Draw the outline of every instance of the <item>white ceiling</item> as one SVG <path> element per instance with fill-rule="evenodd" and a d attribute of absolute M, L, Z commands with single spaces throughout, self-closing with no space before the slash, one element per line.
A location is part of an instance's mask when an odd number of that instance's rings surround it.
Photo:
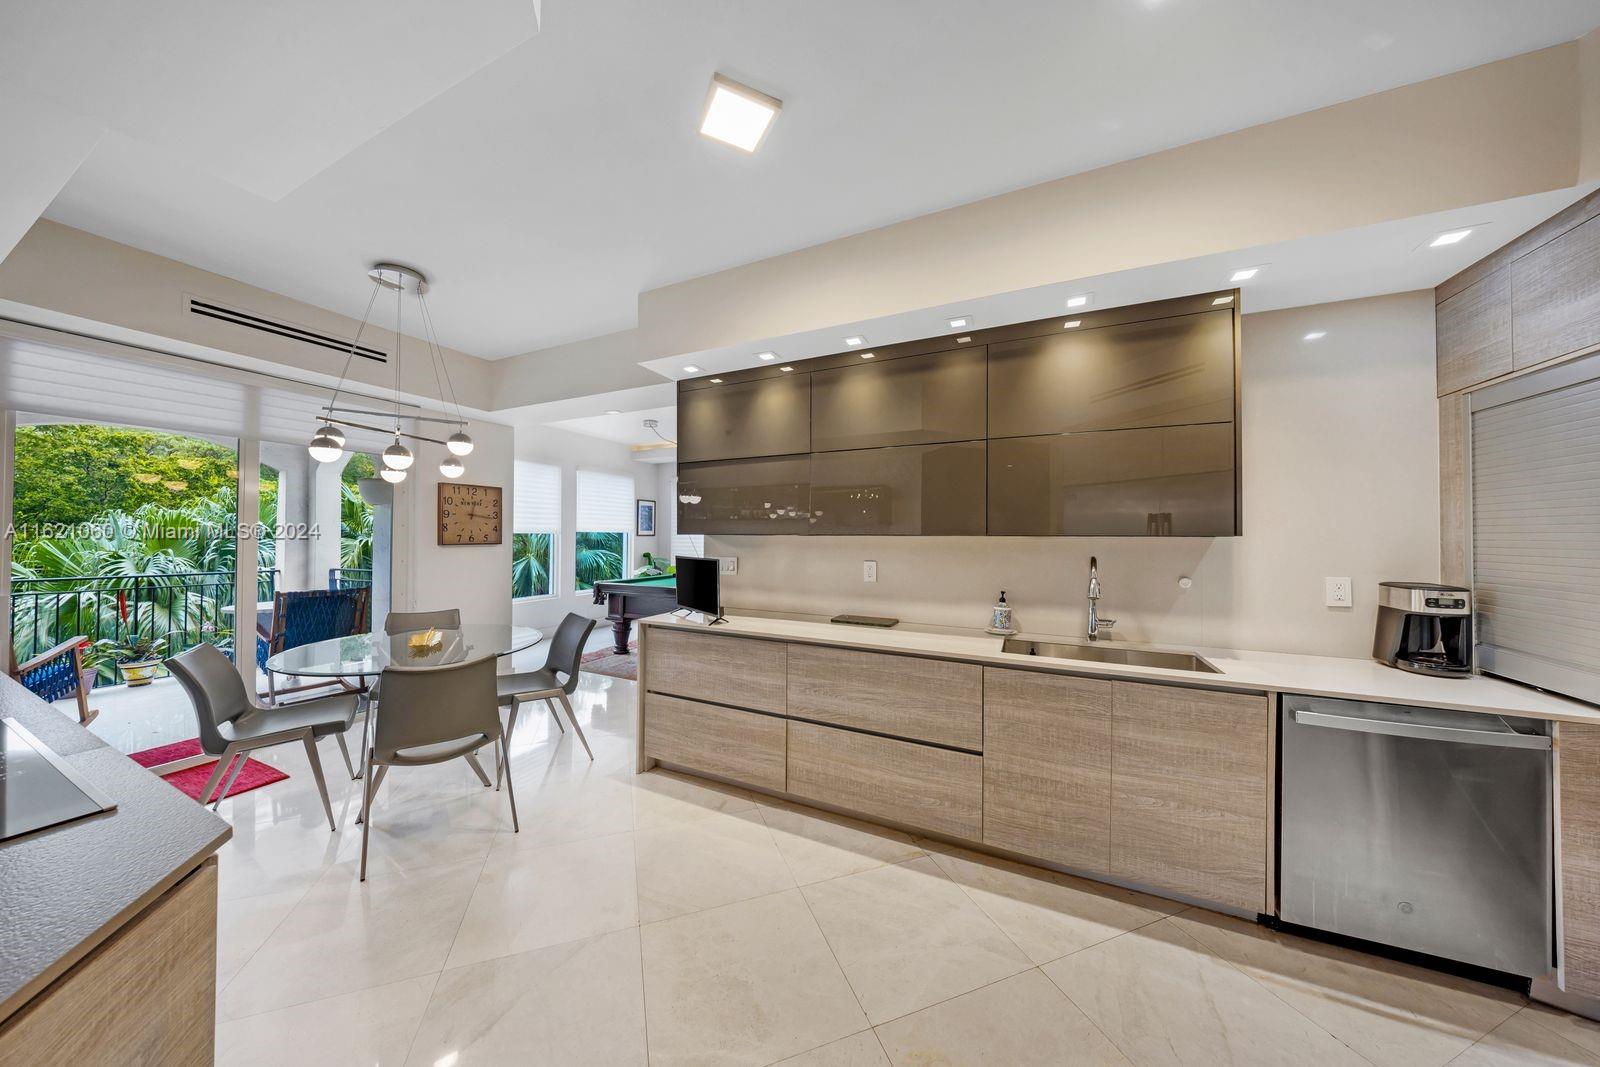
<path fill-rule="evenodd" d="M 410 0 L 201 5 L 172 0 L 57 0 L 56 4 L 7 4 L 0 28 L 0 92 L 18 79 L 111 127 L 49 210 L 51 218 L 355 316 L 366 297 L 365 266 L 377 257 L 416 261 L 436 278 L 430 301 L 444 343 L 491 358 L 632 326 L 638 292 L 990 195 L 1578 37 L 1600 20 L 1594 0 L 1507 4 L 1500 0 L 1348 0 L 1334 5 L 1257 0 L 1133 0 L 976 4 L 968 0 L 822 0 L 761 3 L 549 0 L 538 29 L 531 0 L 480 0 L 470 8 Z M 701 138 L 694 130 L 709 77 L 718 69 L 785 100 L 784 112 L 755 157 Z"/>
<path fill-rule="evenodd" d="M 662 437 L 675 442 L 677 434 L 676 404 L 667 406 L 630 410 L 623 408 L 612 408 L 620 414 L 599 414 L 546 421 L 544 425 L 628 445 L 663 445 Z M 660 436 L 642 424 L 648 419 L 658 420 Z"/>

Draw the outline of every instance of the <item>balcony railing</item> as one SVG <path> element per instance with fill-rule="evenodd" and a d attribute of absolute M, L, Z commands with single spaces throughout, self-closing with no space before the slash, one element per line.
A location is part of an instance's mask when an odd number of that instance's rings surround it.
<path fill-rule="evenodd" d="M 73 636 L 83 636 L 94 642 L 108 638 L 120 643 L 136 632 L 153 636 L 171 635 L 165 653 L 168 657 L 205 641 L 231 653 L 233 645 L 233 616 L 227 609 L 234 604 L 234 575 L 232 571 L 193 571 L 162 574 L 64 576 L 41 578 L 12 577 L 9 620 L 16 659 L 23 661 Z M 258 598 L 269 601 L 276 590 L 277 570 L 263 568 L 258 575 Z M 112 671 L 102 668 L 99 684 L 114 680 Z"/>
<path fill-rule="evenodd" d="M 351 568 L 335 567 L 328 570 L 328 589 L 333 590 L 364 588 L 370 588 L 373 580 L 373 571 L 369 568 Z"/>

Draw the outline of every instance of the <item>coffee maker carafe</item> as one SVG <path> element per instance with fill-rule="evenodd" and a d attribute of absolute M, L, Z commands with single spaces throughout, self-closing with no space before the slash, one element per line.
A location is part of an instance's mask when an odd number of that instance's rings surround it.
<path fill-rule="evenodd" d="M 1431 676 L 1469 676 L 1473 670 L 1473 617 L 1471 591 L 1463 587 L 1417 582 L 1381 582 L 1379 588 L 1379 602 L 1373 656 L 1377 660 L 1400 669 Z"/>

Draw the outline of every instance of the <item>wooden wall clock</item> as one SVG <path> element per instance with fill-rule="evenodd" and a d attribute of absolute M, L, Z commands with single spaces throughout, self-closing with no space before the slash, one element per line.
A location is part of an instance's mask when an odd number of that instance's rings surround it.
<path fill-rule="evenodd" d="M 498 545 L 502 543 L 502 487 L 440 482 L 438 486 L 438 544 L 442 546 L 477 545 Z"/>

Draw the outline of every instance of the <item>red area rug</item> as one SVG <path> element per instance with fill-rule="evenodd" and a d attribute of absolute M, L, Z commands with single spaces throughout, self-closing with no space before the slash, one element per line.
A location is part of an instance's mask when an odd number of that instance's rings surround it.
<path fill-rule="evenodd" d="M 233 796 L 287 779 L 289 774 L 267 764 L 247 758 L 227 795 Z M 130 754 L 130 759 L 144 767 L 150 767 L 201 754 L 201 747 L 198 737 Z M 200 794 L 214 770 L 217 761 L 213 760 L 204 764 L 163 775 L 163 779 L 193 799 L 199 800 Z"/>
<path fill-rule="evenodd" d="M 581 658 L 582 670 L 596 674 L 636 680 L 638 671 L 637 656 L 637 643 L 629 645 L 629 654 L 619 655 L 611 648 L 588 653 Z"/>

